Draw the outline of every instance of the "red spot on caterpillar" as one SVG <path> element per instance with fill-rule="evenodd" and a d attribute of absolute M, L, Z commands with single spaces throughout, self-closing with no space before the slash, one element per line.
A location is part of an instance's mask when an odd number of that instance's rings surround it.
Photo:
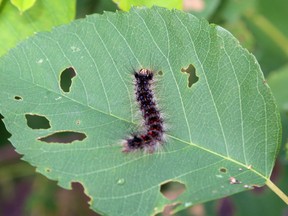
<path fill-rule="evenodd" d="M 133 151 L 142 150 L 152 153 L 157 150 L 164 140 L 164 128 L 163 119 L 161 114 L 158 108 L 156 100 L 152 89 L 153 81 L 153 72 L 147 69 L 141 69 L 140 71 L 134 72 L 135 82 L 135 92 L 136 100 L 140 109 L 142 117 L 144 122 L 143 124 L 144 128 L 143 129 L 144 133 L 136 133 L 132 134 L 130 138 L 124 140 L 123 145 L 123 152 L 129 152 Z"/>

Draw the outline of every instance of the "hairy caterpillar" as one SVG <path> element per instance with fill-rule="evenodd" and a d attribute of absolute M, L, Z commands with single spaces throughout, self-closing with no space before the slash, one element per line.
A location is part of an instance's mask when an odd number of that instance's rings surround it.
<path fill-rule="evenodd" d="M 126 139 L 123 143 L 123 152 L 129 152 L 139 150 L 143 150 L 152 153 L 162 144 L 163 144 L 165 131 L 164 127 L 163 118 L 157 105 L 153 90 L 153 77 L 154 75 L 152 71 L 147 69 L 142 69 L 137 72 L 134 72 L 135 84 L 135 97 L 142 115 L 143 121 L 143 131 L 145 132 L 140 133 L 140 132 L 132 134 L 130 138 Z"/>

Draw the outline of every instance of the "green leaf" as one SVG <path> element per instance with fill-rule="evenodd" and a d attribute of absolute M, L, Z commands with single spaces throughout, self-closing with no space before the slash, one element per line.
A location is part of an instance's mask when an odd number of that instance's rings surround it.
<path fill-rule="evenodd" d="M 149 215 L 162 211 L 165 204 L 178 203 L 177 210 L 199 203 L 247 190 L 255 185 L 262 186 L 269 179 L 279 147 L 281 129 L 279 115 L 269 87 L 265 83 L 263 75 L 255 58 L 239 45 L 238 41 L 228 32 L 220 27 L 199 19 L 190 14 L 175 10 L 171 11 L 162 8 L 154 7 L 150 9 L 134 9 L 128 13 L 120 12 L 89 16 L 85 19 L 75 21 L 68 25 L 56 28 L 50 33 L 40 33 L 24 42 L 0 59 L 0 108 L 7 130 L 12 134 L 11 141 L 18 152 L 24 155 L 23 159 L 37 167 L 37 171 L 51 179 L 56 180 L 63 188 L 71 188 L 71 182 L 80 182 L 84 187 L 86 194 L 91 197 L 91 209 L 110 215 Z M 134 98 L 133 71 L 141 68 L 150 68 L 154 70 L 157 81 L 154 90 L 168 126 L 167 133 L 167 140 L 160 151 L 153 154 L 138 153 L 121 153 L 121 141 L 140 126 L 141 122 L 136 116 L 137 108 Z M 184 184 L 186 189 L 178 198 L 169 201 L 160 191 L 161 185 L 175 181 Z M 54 133 L 62 136 L 64 131 L 73 135 L 74 142 L 65 144 L 59 138 L 48 141 L 47 137 Z M 66 87 L 63 92 L 62 80 L 65 74 L 70 74 L 71 86 Z M 199 80 L 193 78 L 193 73 L 183 71 L 189 66 L 193 65 Z M 35 118 L 42 122 L 41 126 L 33 127 L 28 120 Z M 239 184 L 231 184 L 231 177 L 235 178 Z"/>
<path fill-rule="evenodd" d="M 37 0 L 34 6 L 29 10 L 22 14 L 9 2 L 11 1 L 6 1 L 1 4 L 0 23 L 0 27 L 1 31 L 0 38 L 1 43 L 0 50 L 0 56 L 6 52 L 20 41 L 26 38 L 34 33 L 38 31 L 49 30 L 54 26 L 62 24 L 67 23 L 73 19 L 75 14 L 75 0 L 62 1 L 54 0 Z"/>
<path fill-rule="evenodd" d="M 183 5 L 182 1 L 180 0 L 169 0 L 171 1 L 163 0 L 152 0 L 154 1 L 148 0 L 113 0 L 118 6 L 121 10 L 128 11 L 131 7 L 136 6 L 142 6 L 151 7 L 154 5 L 161 6 L 170 9 L 174 9 L 172 8 L 178 9 L 182 9 Z"/>
<path fill-rule="evenodd" d="M 21 13 L 21 14 L 32 7 L 35 4 L 36 0 L 10 0 L 11 3 L 18 8 L 18 9 Z"/>

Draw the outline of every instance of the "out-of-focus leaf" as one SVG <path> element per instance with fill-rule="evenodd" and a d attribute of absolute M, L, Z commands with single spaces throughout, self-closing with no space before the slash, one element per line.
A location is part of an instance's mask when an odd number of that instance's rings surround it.
<path fill-rule="evenodd" d="M 255 8 L 257 1 L 257 0 L 242 1 L 236 0 L 228 0 L 230 1 L 226 1 L 221 9 L 221 16 L 225 21 L 227 23 L 233 23 L 239 20 L 248 10 L 253 11 Z"/>
<path fill-rule="evenodd" d="M 255 52 L 259 58 L 260 63 L 265 72 L 266 72 L 280 68 L 285 65 L 288 61 L 288 38 L 287 19 L 287 15 L 288 1 L 282 0 L 268 1 L 264 1 L 258 0 L 255 8 L 251 11 L 248 10 L 245 14 L 245 20 L 249 27 L 251 31 L 255 36 L 255 42 L 256 40 L 255 48 Z"/>
<path fill-rule="evenodd" d="M 82 1 L 77 1 L 77 5 L 76 7 L 77 9 L 76 14 L 76 18 L 83 18 L 87 15 L 94 13 L 102 13 L 105 11 L 116 11 L 117 9 L 117 5 L 111 0 L 96 0 L 98 1 L 92 0 L 80 0 Z"/>
<path fill-rule="evenodd" d="M 271 73 L 270 74 L 267 79 L 267 81 L 272 90 L 272 92 L 274 96 L 275 97 L 280 110 L 281 111 L 287 112 L 288 110 L 288 65 L 286 65 L 286 66 L 278 70 Z"/>
<path fill-rule="evenodd" d="M 183 1 L 181 0 L 168 0 L 170 1 L 164 0 L 152 0 L 154 1 L 148 0 L 113 0 L 118 6 L 121 10 L 128 11 L 131 7 L 136 6 L 140 6 L 151 7 L 154 5 L 161 6 L 169 9 L 173 9 L 173 8 L 182 10 L 183 8 Z"/>
<path fill-rule="evenodd" d="M 32 7 L 35 4 L 36 0 L 10 0 L 13 5 L 17 7 L 21 14 Z"/>
<path fill-rule="evenodd" d="M 183 10 L 190 12 L 198 17 L 200 17 L 209 18 L 215 11 L 219 5 L 220 1 L 221 0 L 191 0 L 183 0 Z"/>
<path fill-rule="evenodd" d="M 265 74 L 282 66 L 288 62 L 288 30 L 286 22 L 287 16 L 288 1 L 283 0 L 267 1 L 258 0 L 244 1 L 232 0 L 223 2 L 220 12 L 217 13 L 218 19 L 226 22 L 222 25 L 226 27 L 241 40 L 241 34 L 237 36 L 237 23 L 244 21 L 244 26 L 246 30 L 250 31 L 249 35 L 253 35 L 252 46 L 247 46 L 256 56 Z M 234 25 L 236 28 L 229 28 Z"/>
<path fill-rule="evenodd" d="M 183 10 L 192 13 L 198 17 L 203 17 L 208 18 L 215 10 L 218 6 L 221 0 L 174 0 L 170 1 L 164 0 L 132 0 L 113 0 L 118 6 L 121 10 L 127 11 L 133 6 L 140 6 L 151 7 L 154 5 L 161 6 L 170 9 L 174 9 L 172 8 Z"/>
<path fill-rule="evenodd" d="M 10 48 L 14 46 L 20 41 L 26 38 L 36 32 L 46 30 L 50 30 L 54 26 L 70 22 L 74 18 L 75 14 L 75 0 L 68 0 L 64 1 L 54 0 L 37 0 L 34 6 L 21 15 L 16 7 L 12 5 L 10 1 L 6 1 L 2 2 L 0 16 L 0 27 L 1 31 L 0 38 L 1 43 L 0 46 L 0 56 L 7 52 Z"/>

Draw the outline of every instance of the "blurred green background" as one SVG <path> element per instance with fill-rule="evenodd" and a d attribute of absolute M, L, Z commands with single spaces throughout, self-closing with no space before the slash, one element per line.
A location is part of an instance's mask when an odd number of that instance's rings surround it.
<path fill-rule="evenodd" d="M 176 1 L 158 1 L 161 6 L 174 7 L 184 10 L 197 16 L 202 17 L 229 30 L 239 40 L 242 45 L 255 55 L 261 66 L 262 70 L 278 104 L 282 119 L 283 133 L 282 146 L 271 178 L 274 183 L 288 195 L 288 174 L 287 170 L 288 140 L 288 32 L 287 24 L 288 18 L 288 0 L 182 0 Z M 85 215 L 98 215 L 89 209 L 87 202 L 89 198 L 84 195 L 82 186 L 74 183 L 72 191 L 64 190 L 57 186 L 56 182 L 50 181 L 35 172 L 35 168 L 20 160 L 21 156 L 17 154 L 8 139 L 12 135 L 6 130 L 2 121 L 3 117 L 0 112 L 0 216 L 11 216 L 34 215 L 48 216 Z M 128 1 L 115 0 L 116 4 L 110 0 L 69 0 L 65 1 L 51 0 L 27 0 L 27 7 L 17 5 L 17 1 L 0 0 L 0 57 L 22 40 L 38 31 L 49 30 L 54 26 L 60 25 L 93 13 L 102 13 L 106 11 L 126 10 L 132 0 Z M 288 208 L 283 201 L 267 188 L 263 187 L 218 200 L 195 206 L 176 214 L 180 216 L 240 216 L 244 215 L 283 216 L 288 215 Z M 155 1 L 144 1 L 149 5 Z M 162 214 L 169 215 L 169 209 Z"/>

